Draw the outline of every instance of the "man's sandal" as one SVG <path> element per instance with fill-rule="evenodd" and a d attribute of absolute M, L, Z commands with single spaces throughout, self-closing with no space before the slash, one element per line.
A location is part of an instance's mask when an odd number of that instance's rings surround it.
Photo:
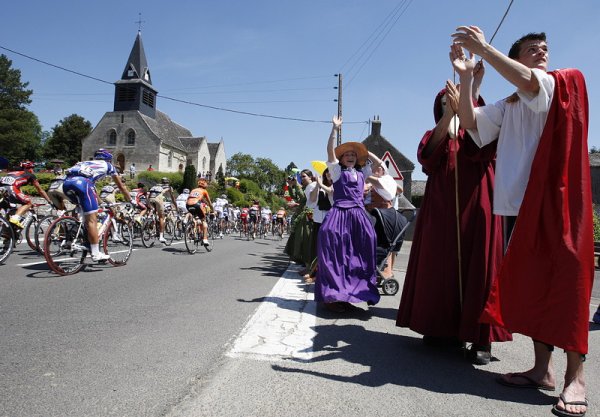
<path fill-rule="evenodd" d="M 557 405 L 554 405 L 552 409 L 552 413 L 560 417 L 581 417 L 585 416 L 587 410 L 588 404 L 588 400 L 580 401 L 573 401 L 567 402 L 562 393 L 559 396 L 559 397 L 565 406 L 570 405 L 581 405 L 586 407 L 586 411 L 579 413 L 572 413 L 565 410 L 567 409 L 561 409 L 557 408 Z"/>

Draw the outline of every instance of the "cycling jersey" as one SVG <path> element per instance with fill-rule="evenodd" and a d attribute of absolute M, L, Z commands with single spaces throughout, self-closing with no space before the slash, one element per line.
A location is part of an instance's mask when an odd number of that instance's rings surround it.
<path fill-rule="evenodd" d="M 176 203 L 177 207 L 180 212 L 185 213 L 188 211 L 186 206 L 187 204 L 187 199 L 189 195 L 190 194 L 186 194 L 182 193 L 181 195 L 180 193 L 176 199 Z"/>
<path fill-rule="evenodd" d="M 148 200 L 149 204 L 154 206 L 159 217 L 163 217 L 165 208 L 164 203 L 165 201 L 164 194 L 173 192 L 169 184 L 157 184 L 151 188 L 148 192 Z"/>
<path fill-rule="evenodd" d="M 66 178 L 66 175 L 62 175 L 55 178 L 50 184 L 47 193 L 51 200 L 53 205 L 56 207 L 62 207 L 62 202 L 67 199 L 67 197 L 64 192 L 63 187 L 64 182 Z"/>
<path fill-rule="evenodd" d="M 15 172 L 10 172 L 5 176 L 0 178 L 0 187 L 7 193 L 9 202 L 15 204 L 27 204 L 31 202 L 31 198 L 25 194 L 21 192 L 20 188 L 27 184 L 32 184 L 38 179 L 32 172 L 24 171 L 13 171 Z"/>
<path fill-rule="evenodd" d="M 67 170 L 67 178 L 76 177 L 83 177 L 89 179 L 94 183 L 98 181 L 98 180 L 107 176 L 113 176 L 118 174 L 117 170 L 111 163 L 101 160 L 92 160 L 90 161 L 86 161 L 80 162 Z"/>
<path fill-rule="evenodd" d="M 115 193 L 116 193 L 116 189 L 114 186 L 110 185 L 105 185 L 101 190 L 99 198 L 104 202 L 115 204 L 116 200 Z"/>

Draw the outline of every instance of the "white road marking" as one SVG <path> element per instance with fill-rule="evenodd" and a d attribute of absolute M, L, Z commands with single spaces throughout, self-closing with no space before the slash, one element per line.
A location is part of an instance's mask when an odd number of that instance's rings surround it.
<path fill-rule="evenodd" d="M 316 322 L 316 306 L 312 291 L 308 291 L 306 286 L 298 273 L 299 268 L 295 266 L 290 266 L 275 285 L 270 293 L 261 304 L 234 342 L 232 349 L 226 354 L 231 357 L 245 357 L 264 360 L 291 359 L 310 360 L 313 356 L 313 340 L 316 334 L 315 330 Z"/>

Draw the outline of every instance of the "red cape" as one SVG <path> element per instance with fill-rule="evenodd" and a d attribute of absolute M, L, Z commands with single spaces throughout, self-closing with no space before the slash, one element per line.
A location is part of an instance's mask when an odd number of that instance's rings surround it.
<path fill-rule="evenodd" d="M 588 125 L 588 102 L 584 77 L 577 69 L 567 69 L 550 73 L 556 81 L 553 99 L 545 126 L 533 161 L 529 180 L 509 246 L 482 317 L 482 321 L 505 326 L 509 331 L 521 333 L 542 342 L 584 354 L 588 351 L 589 306 L 594 275 L 593 223 L 590 172 L 587 143 Z"/>

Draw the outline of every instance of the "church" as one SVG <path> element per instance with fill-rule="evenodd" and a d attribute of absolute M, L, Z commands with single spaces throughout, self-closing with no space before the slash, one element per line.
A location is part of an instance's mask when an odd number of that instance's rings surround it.
<path fill-rule="evenodd" d="M 92 131 L 82 142 L 82 160 L 89 160 L 97 149 L 104 148 L 112 152 L 114 165 L 123 173 L 134 163 L 138 172 L 151 168 L 156 171 L 169 172 L 182 172 L 187 165 L 194 165 L 199 174 L 214 178 L 220 168 L 225 175 L 226 169 L 226 158 L 223 139 L 217 143 L 209 143 L 205 137 L 196 137 L 186 128 L 176 123 L 166 114 L 157 109 L 157 91 L 152 84 L 151 76 L 142 42 L 141 34 L 139 31 L 120 80 L 115 83 L 114 107 L 112 112 L 107 112 Z"/>

